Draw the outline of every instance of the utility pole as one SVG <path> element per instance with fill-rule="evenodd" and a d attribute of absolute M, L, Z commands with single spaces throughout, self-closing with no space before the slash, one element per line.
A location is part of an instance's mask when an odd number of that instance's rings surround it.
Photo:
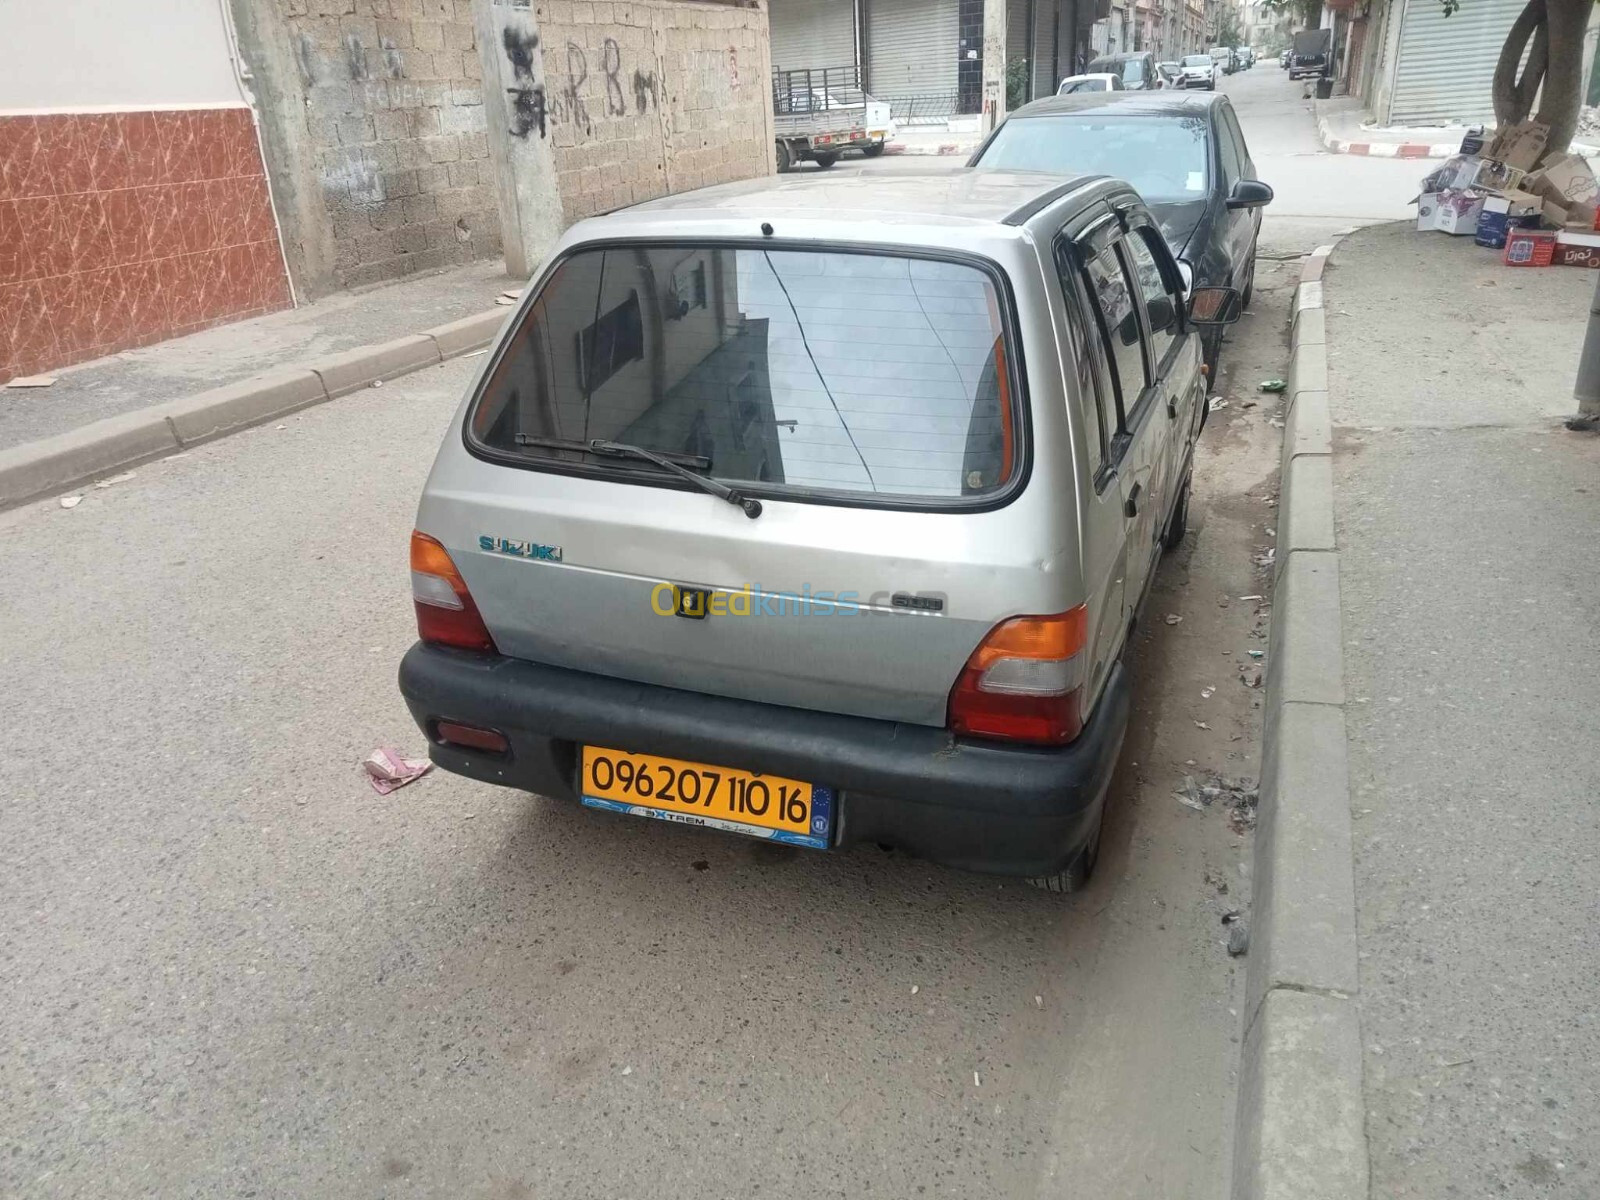
<path fill-rule="evenodd" d="M 508 276 L 527 280 L 562 233 L 564 221 L 550 141 L 541 38 L 528 0 L 472 0 L 475 36 L 482 67 L 488 147 L 494 173 Z"/>
<path fill-rule="evenodd" d="M 987 131 L 992 130 L 1005 119 L 1007 105 L 1006 87 L 1007 75 L 1006 48 L 1007 43 L 1006 0 L 983 0 L 982 91 L 983 128 Z"/>

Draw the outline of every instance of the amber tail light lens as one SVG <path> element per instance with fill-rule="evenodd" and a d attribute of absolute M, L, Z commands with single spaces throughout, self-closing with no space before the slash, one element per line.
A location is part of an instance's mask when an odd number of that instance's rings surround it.
<path fill-rule="evenodd" d="M 1058 615 L 1016 617 L 997 625 L 973 651 L 950 693 L 947 726 L 957 734 L 1043 745 L 1060 745 L 1073 741 L 1082 730 L 1082 688 L 1085 681 L 1087 610 L 1083 605 Z"/>
<path fill-rule="evenodd" d="M 497 648 L 458 570 L 443 545 L 430 536 L 414 531 L 410 542 L 410 564 L 413 596 L 419 637 L 425 642 L 465 649 L 495 652 Z"/>

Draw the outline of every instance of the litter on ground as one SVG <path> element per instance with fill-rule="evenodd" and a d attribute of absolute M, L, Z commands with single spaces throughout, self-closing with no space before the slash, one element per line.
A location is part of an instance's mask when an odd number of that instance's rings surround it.
<path fill-rule="evenodd" d="M 432 769 L 433 764 L 427 759 L 407 759 L 394 747 L 378 747 L 362 763 L 375 791 L 382 795 L 386 795 L 412 782 Z"/>

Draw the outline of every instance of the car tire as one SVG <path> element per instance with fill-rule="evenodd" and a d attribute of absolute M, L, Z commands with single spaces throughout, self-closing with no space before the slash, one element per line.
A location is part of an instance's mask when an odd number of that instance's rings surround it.
<path fill-rule="evenodd" d="M 1165 552 L 1175 551 L 1181 543 L 1187 531 L 1187 522 L 1193 474 L 1192 466 L 1185 478 L 1162 538 L 1162 547 Z"/>
<path fill-rule="evenodd" d="M 1099 818 L 1089 841 L 1068 866 L 1048 876 L 1028 877 L 1027 884 L 1044 891 L 1062 894 L 1070 894 L 1083 890 L 1091 877 L 1098 858 L 1098 852 L 1104 820 L 1104 801 L 1102 800 Z"/>
<path fill-rule="evenodd" d="M 1216 85 L 1214 81 L 1208 83 L 1207 88 L 1208 91 L 1216 91 Z"/>
<path fill-rule="evenodd" d="M 784 173 L 790 170 L 795 163 L 787 141 L 778 141 L 776 148 L 776 169 L 778 173 Z"/>
<path fill-rule="evenodd" d="M 833 152 L 813 154 L 813 160 L 820 169 L 825 169 L 830 168 L 836 164 L 839 158 L 838 153 Z"/>
<path fill-rule="evenodd" d="M 1253 297 L 1253 288 L 1256 269 L 1256 251 L 1254 247 L 1247 268 L 1245 285 L 1241 293 L 1241 302 L 1240 307 L 1241 313 L 1248 309 Z"/>
<path fill-rule="evenodd" d="M 875 158 L 880 156 L 884 153 L 885 147 L 883 143 L 877 143 L 863 148 L 862 152 L 864 157 L 869 158 Z"/>

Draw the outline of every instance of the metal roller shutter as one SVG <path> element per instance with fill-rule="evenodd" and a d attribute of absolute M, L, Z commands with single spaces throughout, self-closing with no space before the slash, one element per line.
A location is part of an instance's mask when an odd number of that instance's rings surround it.
<path fill-rule="evenodd" d="M 1032 64 L 1032 97 L 1037 98 L 1053 95 L 1059 83 L 1055 64 L 1056 20 L 1059 0 L 1036 0 L 1034 19 L 1034 56 Z"/>
<path fill-rule="evenodd" d="M 769 23 L 772 67 L 774 71 L 851 67 L 857 63 L 854 0 L 769 0 Z"/>
<path fill-rule="evenodd" d="M 1007 63 L 1027 57 L 1027 24 L 1029 12 L 1029 0 L 1007 0 L 1007 34 L 1006 57 Z"/>
<path fill-rule="evenodd" d="M 1511 25 L 1524 6 L 1524 0 L 1471 0 L 1446 19 L 1440 0 L 1407 0 L 1400 36 L 1388 124 L 1417 125 L 1493 119 L 1492 79 L 1497 60 Z"/>
<path fill-rule="evenodd" d="M 897 121 L 945 118 L 956 112 L 959 43 L 958 0 L 869 0 L 868 44 L 870 59 L 870 91 L 876 98 L 893 102 Z"/>

